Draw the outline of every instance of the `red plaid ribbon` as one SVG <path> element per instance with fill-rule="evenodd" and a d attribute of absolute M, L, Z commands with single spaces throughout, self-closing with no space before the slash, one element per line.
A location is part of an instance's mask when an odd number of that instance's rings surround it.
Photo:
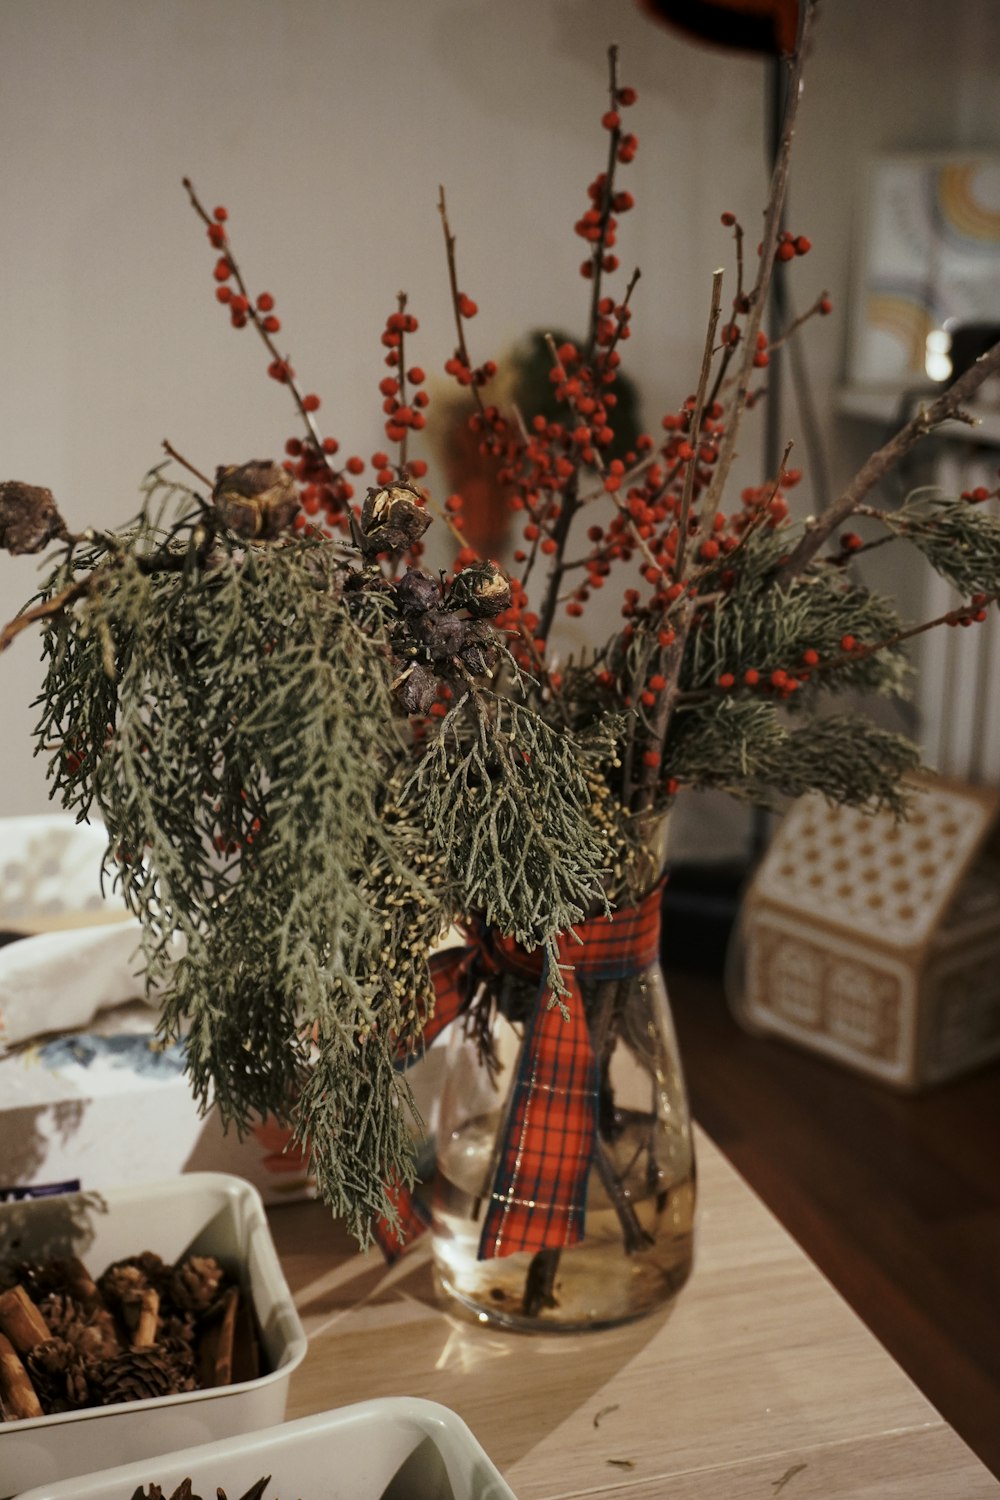
<path fill-rule="evenodd" d="M 598 1072 L 578 980 L 608 981 L 627 978 L 652 965 L 659 953 L 662 883 L 637 906 L 588 921 L 560 941 L 559 959 L 568 965 L 568 1021 L 554 1005 L 541 954 L 529 953 L 511 940 L 475 944 L 439 955 L 431 964 L 436 994 L 435 1012 L 423 1035 L 427 1045 L 465 1008 L 484 972 L 500 970 L 539 980 L 538 996 L 525 1036 L 477 1254 L 481 1261 L 519 1252 L 570 1246 L 583 1238 L 587 1183 L 597 1130 Z M 400 1220 L 398 1230 L 382 1220 L 375 1234 L 388 1258 L 396 1258 L 403 1242 L 426 1227 L 425 1217 L 405 1190 L 397 1188 L 393 1194 Z"/>

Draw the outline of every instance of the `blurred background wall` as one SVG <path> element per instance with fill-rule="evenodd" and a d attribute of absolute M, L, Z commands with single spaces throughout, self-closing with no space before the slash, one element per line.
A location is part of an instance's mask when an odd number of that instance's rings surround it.
<path fill-rule="evenodd" d="M 607 43 L 621 46 L 621 79 L 638 87 L 639 156 L 623 180 L 639 201 L 619 237 L 623 271 L 642 266 L 627 360 L 651 428 L 695 386 L 713 267 L 731 263 L 722 210 L 740 214 L 752 246 L 765 193 L 766 61 L 698 45 L 654 22 L 630 0 L 73 0 L 0 0 L 0 476 L 51 486 L 72 528 L 122 522 L 137 508 L 137 486 L 167 437 L 201 468 L 278 454 L 297 428 L 286 392 L 265 376 L 266 354 L 251 330 L 234 332 L 213 297 L 212 254 L 180 186 L 189 173 L 208 205 L 227 204 L 235 249 L 254 290 L 276 294 L 284 339 L 305 388 L 322 394 L 322 430 L 365 457 L 382 445 L 379 332 L 401 286 L 422 325 L 411 353 L 431 373 L 451 354 L 453 337 L 436 197 L 444 182 L 459 250 L 461 284 L 478 302 L 473 359 L 493 356 L 531 327 L 582 328 L 588 301 L 573 224 L 586 205 L 585 187 L 603 164 Z M 845 357 L 851 248 L 863 161 L 875 151 L 1000 148 L 1000 6 L 993 0 L 826 0 L 808 76 L 790 191 L 789 228 L 812 238 L 814 253 L 794 266 L 794 296 L 803 307 L 826 286 L 835 315 L 810 327 L 805 350 L 835 486 L 878 437 L 833 415 Z M 25 635 L 0 662 L 0 816 L 45 808 L 44 761 L 31 758 L 32 701 L 39 683 L 37 636 Z M 0 602 L 6 619 L 34 588 L 35 561 L 0 558 Z M 760 479 L 760 431 L 749 431 L 737 484 Z M 805 461 L 795 406 L 787 400 L 782 425 Z"/>

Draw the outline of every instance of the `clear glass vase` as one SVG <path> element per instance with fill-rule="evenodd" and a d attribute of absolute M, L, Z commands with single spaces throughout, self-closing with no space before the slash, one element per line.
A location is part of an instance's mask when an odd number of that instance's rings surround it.
<path fill-rule="evenodd" d="M 524 1330 L 601 1328 L 638 1318 L 668 1304 L 686 1282 L 692 1262 L 695 1174 L 688 1104 L 658 951 L 659 903 L 656 892 L 654 956 L 647 950 L 640 967 L 617 977 L 603 977 L 599 959 L 588 967 L 587 930 L 601 924 L 585 924 L 584 947 L 569 951 L 579 976 L 576 1002 L 584 1007 L 592 1070 L 593 1130 L 580 1176 L 580 1214 L 573 1242 L 494 1254 L 486 1224 L 504 1194 L 503 1163 L 516 1160 L 521 1146 L 517 1094 L 526 1077 L 525 1048 L 539 1005 L 546 1006 L 537 978 L 502 966 L 451 1038 L 437 1129 L 437 1166 L 433 1205 L 434 1262 L 439 1290 L 482 1320 Z M 527 1208 L 545 1223 L 557 1217 L 533 1197 Z M 555 1010 L 548 1025 L 566 1025 Z M 546 1192 L 535 1178 L 534 1195 Z"/>

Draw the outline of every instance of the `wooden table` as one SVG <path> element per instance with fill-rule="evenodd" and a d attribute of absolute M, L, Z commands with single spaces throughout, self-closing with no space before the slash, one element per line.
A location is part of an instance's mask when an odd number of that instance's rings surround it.
<path fill-rule="evenodd" d="M 958 1438 L 702 1132 L 697 1135 L 700 1201 L 696 1271 L 673 1309 L 623 1328 L 583 1335 L 517 1335 L 475 1325 L 443 1311 L 435 1298 L 428 1247 L 421 1244 L 390 1269 L 374 1251 L 360 1257 L 320 1204 L 285 1205 L 269 1212 L 277 1247 L 310 1341 L 309 1355 L 292 1382 L 289 1418 L 376 1396 L 410 1394 L 442 1402 L 461 1414 L 521 1500 L 610 1495 L 616 1500 L 972 1500 L 1000 1496 L 1000 1484 Z"/>

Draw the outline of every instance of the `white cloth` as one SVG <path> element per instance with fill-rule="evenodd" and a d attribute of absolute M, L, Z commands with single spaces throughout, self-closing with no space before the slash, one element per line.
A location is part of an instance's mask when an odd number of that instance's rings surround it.
<path fill-rule="evenodd" d="M 118 920 L 120 896 L 102 894 L 100 877 L 107 836 L 101 824 L 79 824 L 65 815 L 0 819 L 0 929 L 36 933 L 0 947 L 0 1051 L 37 1035 L 86 1027 L 99 1012 L 144 995 L 139 922 L 131 917 Z"/>

